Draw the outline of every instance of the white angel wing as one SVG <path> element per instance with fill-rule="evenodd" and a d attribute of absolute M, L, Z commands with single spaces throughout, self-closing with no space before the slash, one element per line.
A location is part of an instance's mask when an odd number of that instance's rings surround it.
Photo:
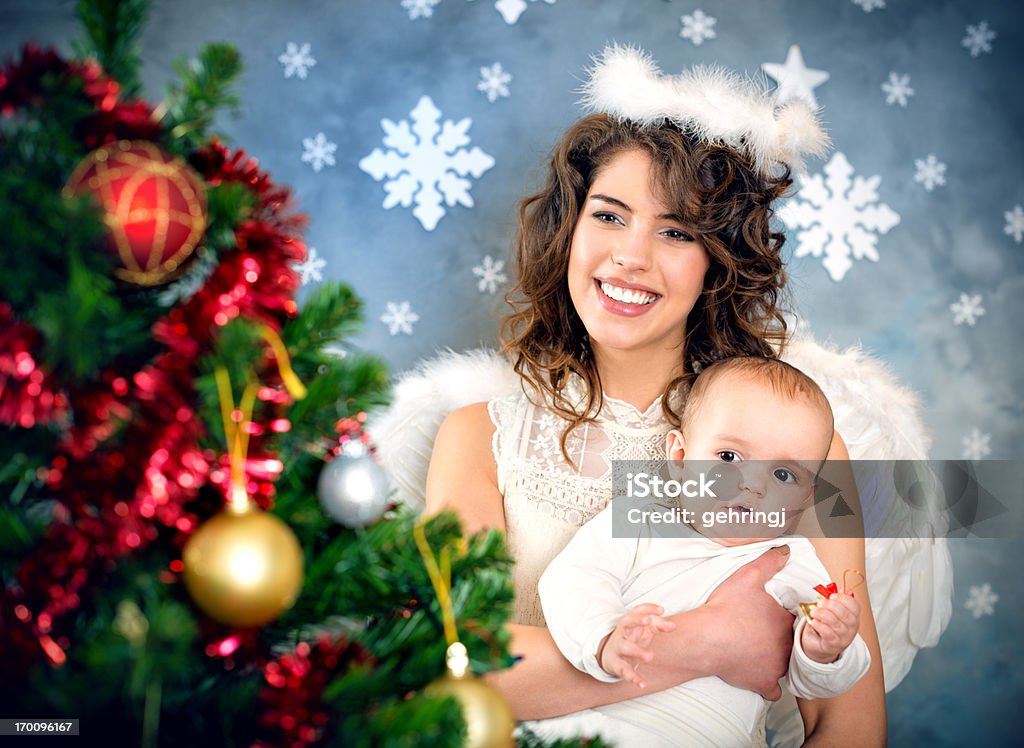
<path fill-rule="evenodd" d="M 917 397 L 897 384 L 895 377 L 878 362 L 855 347 L 839 353 L 803 336 L 791 342 L 783 358 L 812 377 L 821 387 L 832 405 L 837 431 L 843 436 L 852 460 L 879 460 L 875 463 L 853 463 L 866 522 L 866 574 L 881 648 L 886 692 L 893 690 L 907 674 L 919 648 L 935 646 L 951 617 L 953 576 L 951 560 L 946 539 L 947 519 L 938 508 L 941 492 L 934 482 L 928 494 L 935 500 L 933 505 L 913 509 L 897 495 L 891 460 L 925 460 L 930 442 L 919 417 Z M 799 746 L 803 741 L 803 727 L 793 697 L 787 694 L 769 710 L 767 727 L 773 732 L 772 746 L 780 747 Z M 884 507 L 884 511 L 873 516 L 869 507 Z M 934 478 L 926 471 L 920 478 L 925 481 Z"/>
<path fill-rule="evenodd" d="M 479 349 L 463 353 L 448 350 L 420 363 L 416 368 L 400 376 L 393 389 L 393 399 L 388 409 L 368 415 L 367 429 L 372 436 L 382 463 L 396 491 L 396 499 L 420 512 L 424 508 L 426 478 L 435 437 L 442 422 L 447 415 L 460 407 L 518 391 L 521 379 L 506 361 L 493 351 Z"/>
<path fill-rule="evenodd" d="M 894 486 L 893 475 L 858 466 L 857 482 L 865 507 L 887 507 L 884 513 L 864 517 L 871 536 L 866 542 L 866 572 L 883 655 L 886 690 L 892 690 L 906 675 L 919 648 L 935 646 L 951 615 L 952 570 L 942 513 L 912 512 L 903 500 L 890 500 Z M 398 378 L 390 407 L 369 417 L 368 427 L 400 500 L 418 510 L 425 506 L 424 488 L 434 439 L 443 417 L 458 407 L 518 391 L 521 381 L 504 359 L 488 349 L 459 354 L 448 350 Z M 784 358 L 817 381 L 833 406 L 836 424 L 854 460 L 918 460 L 925 460 L 930 442 L 919 417 L 917 398 L 877 361 L 855 347 L 841 352 L 821 345 L 805 334 L 791 341 Z M 802 725 L 792 696 L 774 704 L 769 713 L 769 728 L 775 732 L 774 746 L 798 745 L 803 739 Z"/>

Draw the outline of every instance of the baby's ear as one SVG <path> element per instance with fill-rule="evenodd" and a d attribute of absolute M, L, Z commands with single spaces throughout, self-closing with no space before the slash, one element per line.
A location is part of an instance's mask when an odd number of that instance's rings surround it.
<path fill-rule="evenodd" d="M 672 461 L 683 460 L 685 455 L 684 441 L 682 433 L 678 429 L 674 429 L 667 434 L 666 439 L 666 459 Z"/>

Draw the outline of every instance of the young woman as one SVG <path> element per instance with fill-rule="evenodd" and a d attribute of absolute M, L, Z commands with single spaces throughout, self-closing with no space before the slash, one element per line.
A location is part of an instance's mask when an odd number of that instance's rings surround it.
<path fill-rule="evenodd" d="M 632 683 L 602 683 L 575 670 L 560 654 L 544 625 L 536 589 L 541 572 L 581 525 L 610 501 L 612 460 L 659 458 L 667 431 L 675 427 L 690 382 L 703 365 L 733 355 L 778 356 L 787 332 L 777 303 L 785 280 L 780 254 L 784 236 L 770 229 L 771 204 L 791 186 L 790 170 L 805 152 L 818 152 L 827 142 L 812 113 L 795 103 L 780 110 L 722 73 L 702 70 L 674 79 L 661 78 L 649 60 L 632 49 L 607 50 L 588 83 L 587 101 L 596 113 L 572 125 L 555 151 L 545 187 L 522 203 L 516 260 L 518 283 L 504 331 L 505 347 L 523 380 L 524 393 L 466 407 L 449 414 L 437 436 L 427 481 L 427 512 L 455 509 L 469 532 L 492 527 L 506 532 L 515 567 L 516 598 L 512 651 L 524 658 L 512 668 L 492 676 L 520 720 L 550 717 L 638 696 Z M 780 548 L 745 566 L 720 586 L 702 608 L 675 616 L 676 629 L 656 645 L 654 659 L 643 667 L 651 691 L 710 674 L 774 700 L 789 657 L 793 619 L 764 591 L 764 583 L 786 563 Z M 873 654 L 869 674 L 843 696 L 801 704 L 808 745 L 882 745 L 887 737 L 880 652 L 870 607 L 863 598 L 860 634 Z M 865 568 L 862 538 L 811 539 L 832 579 L 841 579 L 846 568 Z M 848 496 L 857 496 L 851 474 L 828 475 Z M 838 433 L 829 460 L 848 459 Z"/>

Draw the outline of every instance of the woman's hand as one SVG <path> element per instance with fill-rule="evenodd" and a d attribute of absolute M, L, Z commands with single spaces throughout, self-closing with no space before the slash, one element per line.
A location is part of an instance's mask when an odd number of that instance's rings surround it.
<path fill-rule="evenodd" d="M 793 616 L 765 591 L 766 582 L 785 566 L 790 550 L 784 545 L 768 551 L 736 571 L 713 592 L 705 607 L 715 616 L 699 646 L 709 648 L 709 670 L 732 686 L 757 692 L 769 701 L 781 698 L 780 679 L 787 671 L 793 640 Z"/>

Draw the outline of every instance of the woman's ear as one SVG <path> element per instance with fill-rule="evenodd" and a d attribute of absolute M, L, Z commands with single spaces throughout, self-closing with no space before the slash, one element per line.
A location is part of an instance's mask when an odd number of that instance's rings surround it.
<path fill-rule="evenodd" d="M 674 429 L 667 434 L 666 439 L 666 459 L 670 461 L 684 460 L 685 452 L 683 436 L 680 430 Z"/>

